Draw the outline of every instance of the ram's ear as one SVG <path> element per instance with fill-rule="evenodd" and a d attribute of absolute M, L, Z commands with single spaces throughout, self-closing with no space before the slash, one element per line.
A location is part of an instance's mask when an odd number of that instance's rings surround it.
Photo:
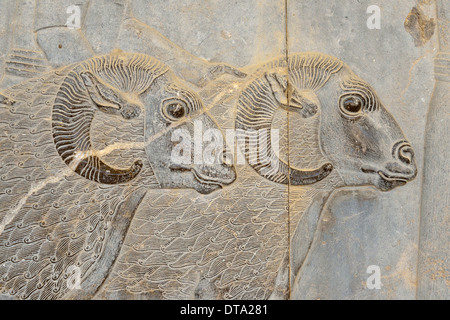
<path fill-rule="evenodd" d="M 120 95 L 115 88 L 104 83 L 90 72 L 84 72 L 80 74 L 83 81 L 91 99 L 97 105 L 99 109 L 107 113 L 116 114 L 119 109 L 120 109 L 121 103 Z"/>
<path fill-rule="evenodd" d="M 269 73 L 271 74 L 266 74 L 265 77 L 267 80 L 270 86 L 273 95 L 276 100 L 279 104 L 283 106 L 287 106 L 288 105 L 287 94 L 287 87 L 288 89 L 287 80 L 287 76 L 282 76 L 278 74 L 274 73 Z"/>
<path fill-rule="evenodd" d="M 319 106 L 319 101 L 316 94 L 310 90 L 299 90 L 292 86 L 289 86 L 287 80 L 287 76 L 282 76 L 275 73 L 265 74 L 265 76 L 271 88 L 273 96 L 282 107 L 290 111 L 294 111 L 300 113 L 305 118 L 311 117 L 317 113 Z"/>
<path fill-rule="evenodd" d="M 106 113 L 111 114 L 120 115 L 127 119 L 133 118 L 138 116 L 140 112 L 140 108 L 135 104 L 128 102 L 124 93 L 112 86 L 104 82 L 90 72 L 86 71 L 80 74 L 86 88 L 90 97 L 100 110 Z"/>
<path fill-rule="evenodd" d="M 309 90 L 304 90 L 300 91 L 295 89 L 293 89 L 290 95 L 289 106 L 291 110 L 296 111 L 300 113 L 302 117 L 307 118 L 314 116 L 317 112 L 319 108 L 319 101 L 317 95 L 313 91 Z"/>

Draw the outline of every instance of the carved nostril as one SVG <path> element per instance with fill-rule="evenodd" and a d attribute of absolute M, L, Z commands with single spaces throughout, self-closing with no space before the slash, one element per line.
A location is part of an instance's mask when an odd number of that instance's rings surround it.
<path fill-rule="evenodd" d="M 403 162 L 407 164 L 411 164 L 413 161 L 414 156 L 414 152 L 411 146 L 405 144 L 398 149 L 398 158 Z"/>

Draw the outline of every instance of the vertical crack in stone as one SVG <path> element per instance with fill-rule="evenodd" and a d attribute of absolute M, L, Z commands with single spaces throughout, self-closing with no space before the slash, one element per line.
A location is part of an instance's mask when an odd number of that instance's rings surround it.
<path fill-rule="evenodd" d="M 291 300 L 291 260 L 290 262 L 291 254 L 291 237 L 290 230 L 291 226 L 290 221 L 291 220 L 290 213 L 290 180 L 287 186 L 287 223 L 287 228 L 288 248 L 287 252 L 288 276 L 287 282 L 288 288 L 288 299 Z M 286 63 L 287 85 L 286 96 L 288 103 L 290 100 L 290 84 L 288 72 L 289 60 L 289 53 L 288 30 L 288 0 L 285 0 L 285 43 Z M 287 159 L 289 171 L 288 176 L 289 181 L 291 168 L 290 159 L 290 125 L 289 110 L 287 113 Z"/>

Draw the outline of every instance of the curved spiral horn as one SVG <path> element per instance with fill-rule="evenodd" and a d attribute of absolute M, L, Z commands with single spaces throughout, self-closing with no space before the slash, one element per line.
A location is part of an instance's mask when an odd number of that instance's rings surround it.
<path fill-rule="evenodd" d="M 328 163 L 317 169 L 306 170 L 290 167 L 277 156 L 272 147 L 271 136 L 271 127 L 275 112 L 281 107 L 290 111 L 297 112 L 304 118 L 311 117 L 318 112 L 319 102 L 315 92 L 325 84 L 333 73 L 339 72 L 343 65 L 341 61 L 332 57 L 320 54 L 305 53 L 290 56 L 288 63 L 283 59 L 273 61 L 264 65 L 259 74 L 241 93 L 238 102 L 235 126 L 237 130 L 238 140 L 240 135 L 255 136 L 259 134 L 260 138 L 256 148 L 241 146 L 248 162 L 260 175 L 272 181 L 283 184 L 300 185 L 313 184 L 323 179 L 330 174 L 333 169 L 332 164 Z M 280 70 L 287 72 L 288 76 L 280 74 Z"/>
<path fill-rule="evenodd" d="M 90 135 L 91 124 L 97 111 L 129 119 L 137 117 L 140 113 L 140 103 L 137 97 L 151 86 L 154 80 L 168 70 L 164 64 L 146 55 L 118 53 L 106 56 L 96 57 L 81 63 L 70 72 L 63 82 L 56 96 L 52 114 L 53 137 L 57 151 L 66 164 L 81 176 L 89 180 L 106 184 L 116 184 L 128 182 L 138 175 L 143 165 L 142 161 L 136 160 L 130 168 L 115 168 L 102 161 L 92 149 Z"/>

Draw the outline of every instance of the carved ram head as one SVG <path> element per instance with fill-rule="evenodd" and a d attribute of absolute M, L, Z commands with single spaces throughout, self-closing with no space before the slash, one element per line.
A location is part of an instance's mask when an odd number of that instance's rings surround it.
<path fill-rule="evenodd" d="M 290 55 L 288 62 L 283 58 L 268 63 L 258 70 L 255 76 L 241 93 L 237 107 L 236 128 L 243 130 L 265 130 L 267 146 L 258 146 L 268 156 L 251 165 L 259 174 L 272 181 L 283 184 L 300 185 L 312 184 L 322 180 L 335 170 L 342 179 L 344 185 L 372 185 L 383 191 L 388 191 L 413 179 L 417 173 L 413 150 L 396 122 L 383 105 L 370 85 L 358 77 L 341 61 L 336 58 L 316 53 Z M 305 120 L 314 117 L 319 117 L 319 125 L 317 142 L 318 147 L 327 161 L 317 168 L 296 168 L 281 160 L 271 146 L 270 139 L 274 115 L 281 108 L 300 115 Z M 244 153 L 248 161 L 251 155 L 249 149 L 244 147 Z M 295 124 L 291 125 L 289 130 L 296 130 Z"/>
<path fill-rule="evenodd" d="M 111 166 L 102 159 L 99 151 L 92 148 L 91 137 L 91 125 L 96 113 L 101 112 L 117 117 L 121 117 L 125 121 L 139 117 L 143 117 L 144 124 L 145 150 L 161 188 L 193 188 L 202 193 L 209 193 L 235 180 L 235 173 L 232 167 L 221 163 L 209 165 L 196 164 L 180 167 L 172 164 L 171 153 L 172 146 L 171 135 L 175 128 L 184 129 L 193 134 L 193 120 L 200 121 L 205 129 L 217 129 L 216 124 L 205 114 L 202 102 L 198 95 L 190 90 L 162 63 L 146 55 L 123 53 L 119 53 L 93 58 L 78 64 L 67 76 L 61 86 L 55 100 L 52 115 L 53 136 L 57 151 L 66 164 L 82 177 L 103 184 L 118 184 L 130 182 L 141 172 L 144 162 L 140 159 L 136 159 L 131 167 L 126 168 Z"/>

